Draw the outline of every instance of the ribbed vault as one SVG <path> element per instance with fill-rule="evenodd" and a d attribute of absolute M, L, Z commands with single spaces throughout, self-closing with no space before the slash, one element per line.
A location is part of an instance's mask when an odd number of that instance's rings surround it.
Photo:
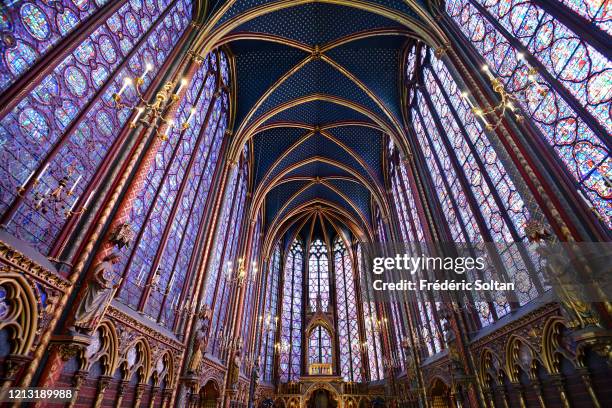
<path fill-rule="evenodd" d="M 418 38 L 435 47 L 445 42 L 424 6 L 418 2 L 386 0 L 352 1 L 337 0 L 309 1 L 246 1 L 211 2 L 197 47 L 202 52 L 220 46 L 226 47 L 232 55 L 236 81 L 234 114 L 230 155 L 235 161 L 247 141 L 252 147 L 253 169 L 253 214 L 261 210 L 267 234 L 280 238 L 289 228 L 309 217 L 327 217 L 345 228 L 350 224 L 355 236 L 366 238 L 374 229 L 374 213 L 388 214 L 389 204 L 385 197 L 385 147 L 390 138 L 404 154 L 410 154 L 404 133 L 400 86 L 401 59 L 404 46 L 410 38 Z"/>

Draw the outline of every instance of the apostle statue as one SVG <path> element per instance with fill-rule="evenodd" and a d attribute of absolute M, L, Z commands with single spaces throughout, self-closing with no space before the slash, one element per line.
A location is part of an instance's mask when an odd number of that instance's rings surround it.
<path fill-rule="evenodd" d="M 73 327 L 78 331 L 86 333 L 91 333 L 97 326 L 113 296 L 115 291 L 119 284 L 113 285 L 113 265 L 119 262 L 120 258 L 117 254 L 111 253 L 102 260 L 99 264 L 95 266 L 93 273 L 86 283 L 87 287 L 75 313 Z"/>
<path fill-rule="evenodd" d="M 189 362 L 188 369 L 188 373 L 193 374 L 197 373 L 201 361 L 207 347 L 209 335 L 211 315 L 212 315 L 211 310 L 206 304 L 198 315 L 199 319 L 199 326 L 195 334 L 193 349 L 193 353 Z"/>
<path fill-rule="evenodd" d="M 241 358 L 241 352 L 239 348 L 235 354 L 233 361 L 231 362 L 229 376 L 229 383 L 231 389 L 236 390 L 237 388 L 240 374 Z"/>

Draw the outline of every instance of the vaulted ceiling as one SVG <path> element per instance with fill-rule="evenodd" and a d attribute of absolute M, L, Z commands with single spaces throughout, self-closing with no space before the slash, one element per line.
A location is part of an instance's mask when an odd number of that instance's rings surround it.
<path fill-rule="evenodd" d="M 401 89 L 402 52 L 409 38 L 418 38 L 430 43 L 438 42 L 433 22 L 422 3 L 397 0 L 362 0 L 288 1 L 239 0 L 212 2 L 209 6 L 202 49 L 225 45 L 233 56 L 236 81 L 232 151 L 235 158 L 247 141 L 252 148 L 255 209 L 263 208 L 268 233 L 281 234 L 318 215 L 325 216 L 328 223 L 344 224 L 366 238 L 374 230 L 372 209 L 376 206 L 386 215 L 388 207 L 384 192 L 384 149 L 387 138 L 391 138 L 404 154 L 408 152 L 402 116 Z"/>

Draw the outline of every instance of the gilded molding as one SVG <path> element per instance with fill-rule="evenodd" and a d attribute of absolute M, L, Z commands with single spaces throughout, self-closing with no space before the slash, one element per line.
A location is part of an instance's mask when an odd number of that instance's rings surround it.
<path fill-rule="evenodd" d="M 547 317 L 553 315 L 555 316 L 560 315 L 560 307 L 558 303 L 548 303 L 514 321 L 510 322 L 482 338 L 470 344 L 468 348 L 477 349 L 486 346 L 487 344 L 514 333 L 521 329 L 529 327 L 531 331 L 536 330 L 537 325 L 534 325 L 534 323 Z M 535 332 L 532 337 L 536 337 L 538 336 Z"/>
<path fill-rule="evenodd" d="M 139 321 L 115 308 L 113 305 L 109 305 L 105 316 L 116 320 L 135 330 L 172 348 L 181 351 L 185 348 L 185 345 L 178 341 L 162 334 Z"/>
<path fill-rule="evenodd" d="M 4 261 L 7 265 L 16 268 L 21 272 L 31 277 L 48 285 L 49 286 L 62 292 L 66 292 L 69 287 L 72 286 L 71 282 L 61 277 L 57 273 L 45 268 L 32 260 L 31 259 L 2 241 L 0 241 L 0 261 Z M 4 266 L 0 269 L 7 270 Z"/>

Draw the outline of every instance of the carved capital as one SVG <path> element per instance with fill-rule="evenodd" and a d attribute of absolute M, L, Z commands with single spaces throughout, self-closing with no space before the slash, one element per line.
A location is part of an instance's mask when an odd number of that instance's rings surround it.
<path fill-rule="evenodd" d="M 79 344 L 73 343 L 62 343 L 58 345 L 58 352 L 60 357 L 62 361 L 66 362 L 72 358 L 76 356 L 83 350 L 83 346 Z"/>
<path fill-rule="evenodd" d="M 534 242 L 537 243 L 545 241 L 550 241 L 552 235 L 547 229 L 542 222 L 535 219 L 530 219 L 525 222 L 524 228 L 524 232 L 530 242 Z"/>
<path fill-rule="evenodd" d="M 435 57 L 438 59 L 442 58 L 449 50 L 450 49 L 450 45 L 448 44 L 444 44 L 437 48 L 434 52 Z"/>
<path fill-rule="evenodd" d="M 111 376 L 100 376 L 98 380 L 98 389 L 99 393 L 103 393 L 111 382 L 112 378 Z"/>
<path fill-rule="evenodd" d="M 0 367 L 0 380 L 11 381 L 18 373 L 24 365 L 32 360 L 32 358 L 28 356 L 17 355 L 15 354 L 9 354 L 5 359 Z"/>
<path fill-rule="evenodd" d="M 197 53 L 192 50 L 191 49 L 188 53 L 188 54 L 195 63 L 199 65 L 204 61 L 204 57 Z M 199 24 L 195 23 L 192 22 L 192 26 L 199 28 L 200 26 Z"/>
<path fill-rule="evenodd" d="M 73 386 L 77 391 L 81 389 L 82 384 L 86 377 L 87 377 L 88 373 L 87 371 L 78 371 L 73 377 L 72 382 L 73 380 Z"/>

